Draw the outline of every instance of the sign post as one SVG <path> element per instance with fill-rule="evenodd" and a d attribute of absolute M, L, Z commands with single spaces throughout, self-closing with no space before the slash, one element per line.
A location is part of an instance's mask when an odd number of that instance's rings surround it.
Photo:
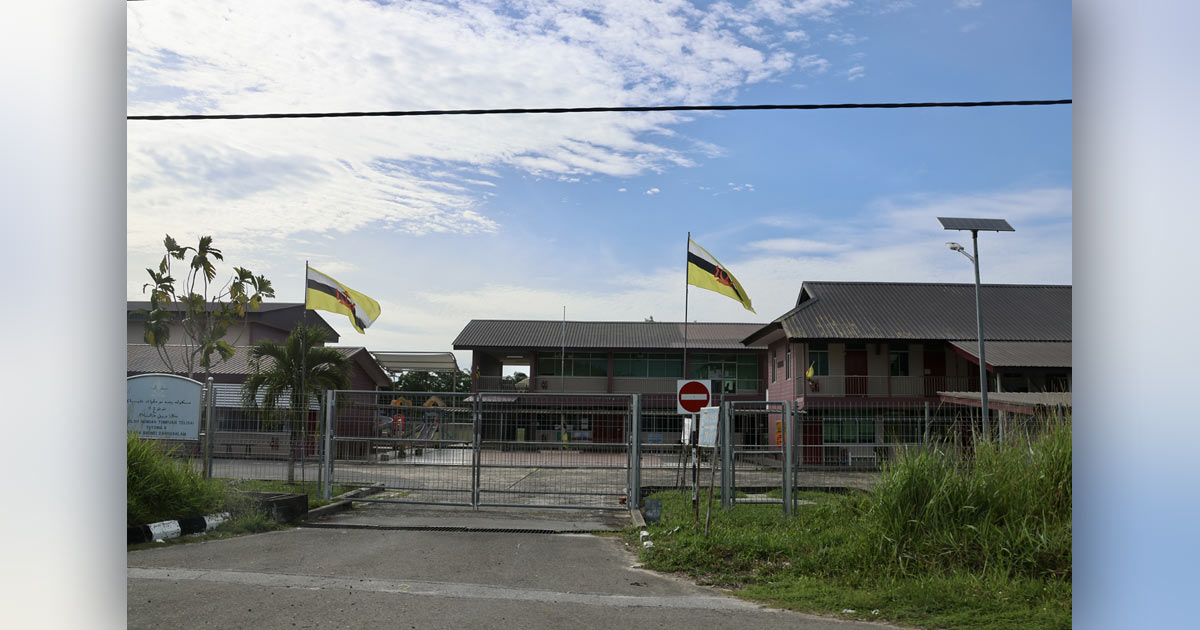
<path fill-rule="evenodd" d="M 687 414 L 698 415 L 703 408 L 709 406 L 711 399 L 711 384 L 710 380 L 680 379 L 677 383 L 677 412 L 682 415 Z M 691 432 L 699 422 L 685 423 L 685 434 L 683 444 L 693 444 L 693 491 L 692 495 L 695 521 L 698 526 L 698 448 L 691 439 Z M 682 449 L 686 452 L 686 446 Z"/>
<path fill-rule="evenodd" d="M 711 510 L 717 458 L 717 437 L 719 433 L 720 413 L 720 407 L 709 407 L 705 406 L 699 413 L 699 428 L 697 440 L 697 448 L 707 448 L 712 449 L 710 460 L 710 484 L 708 492 L 704 533 L 707 538 L 711 516 Z"/>

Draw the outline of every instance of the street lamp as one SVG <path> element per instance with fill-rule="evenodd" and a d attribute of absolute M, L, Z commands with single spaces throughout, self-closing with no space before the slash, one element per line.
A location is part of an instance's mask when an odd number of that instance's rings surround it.
<path fill-rule="evenodd" d="M 973 262 L 975 275 L 977 327 L 981 398 L 983 440 L 989 440 L 990 430 L 988 407 L 988 384 L 986 370 L 985 344 L 984 339 L 977 235 L 979 231 L 1015 231 L 1004 219 L 956 218 L 937 217 L 945 230 L 964 230 L 971 231 L 974 255 L 967 253 L 962 245 L 952 242 L 946 242 L 947 247 L 962 254 Z"/>

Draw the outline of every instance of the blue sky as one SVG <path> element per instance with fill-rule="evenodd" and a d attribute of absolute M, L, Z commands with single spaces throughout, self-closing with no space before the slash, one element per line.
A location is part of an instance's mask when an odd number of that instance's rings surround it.
<path fill-rule="evenodd" d="M 362 337 L 336 315 L 327 317 L 348 343 L 378 350 L 447 350 L 459 330 L 472 318 L 560 319 L 564 305 L 569 319 L 682 320 L 684 308 L 684 257 L 687 233 L 731 269 L 754 301 L 757 315 L 714 293 L 692 291 L 688 317 L 698 321 L 769 321 L 789 309 L 803 280 L 973 282 L 971 265 L 942 244 L 970 236 L 942 231 L 936 216 L 1003 217 L 1017 232 L 980 236 L 984 282 L 1071 283 L 1072 277 L 1071 105 L 1020 108 L 611 114 L 128 123 L 128 297 L 141 300 L 146 268 L 158 261 L 165 232 L 185 242 L 210 233 L 230 262 L 269 276 L 281 301 L 300 301 L 304 261 L 382 302 L 383 315 Z M 1071 99 L 1071 3 L 1063 1 L 933 0 L 762 0 L 750 2 L 397 2 L 128 3 L 128 113 L 241 113 L 525 107 Z"/>

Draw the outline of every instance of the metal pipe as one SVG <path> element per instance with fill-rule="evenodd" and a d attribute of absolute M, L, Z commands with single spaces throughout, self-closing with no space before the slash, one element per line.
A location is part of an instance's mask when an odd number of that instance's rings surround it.
<path fill-rule="evenodd" d="M 974 254 L 973 259 L 975 276 L 976 294 L 977 328 L 979 355 L 979 362 L 981 397 L 981 407 L 983 439 L 987 441 L 990 435 L 989 427 L 988 397 L 988 387 L 982 313 L 978 245 L 977 240 L 978 230 L 971 230 Z"/>

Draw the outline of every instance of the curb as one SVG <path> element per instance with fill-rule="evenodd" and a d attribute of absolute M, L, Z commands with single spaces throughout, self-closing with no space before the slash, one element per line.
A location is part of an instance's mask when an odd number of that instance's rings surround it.
<path fill-rule="evenodd" d="M 208 516 L 200 516 L 190 517 L 178 520 L 165 521 L 144 525 L 127 527 L 127 545 L 163 540 L 191 534 L 202 533 L 214 529 L 219 525 L 229 519 L 230 515 L 226 512 Z"/>
<path fill-rule="evenodd" d="M 301 517 L 301 521 L 308 521 L 338 513 L 351 509 L 353 506 L 353 498 L 371 495 L 379 493 L 384 490 L 384 486 L 381 482 L 371 486 L 352 490 L 336 497 L 338 501 L 316 508 L 307 511 L 307 513 Z"/>
<path fill-rule="evenodd" d="M 629 511 L 631 520 L 633 525 L 638 528 L 646 528 L 646 523 L 640 509 L 631 508 Z"/>

